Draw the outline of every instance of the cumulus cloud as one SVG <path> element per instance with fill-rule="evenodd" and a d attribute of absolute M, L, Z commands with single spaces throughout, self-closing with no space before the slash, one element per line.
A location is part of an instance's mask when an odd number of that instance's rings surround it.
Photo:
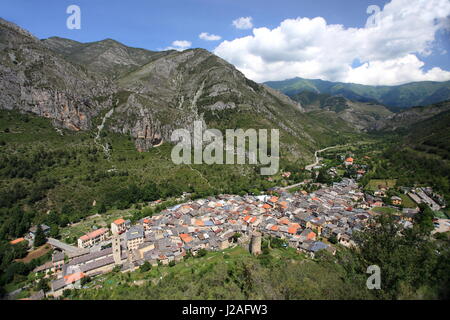
<path fill-rule="evenodd" d="M 237 28 L 238 29 L 250 29 L 253 27 L 252 18 L 253 17 L 240 17 L 232 22 L 233 26 Z"/>
<path fill-rule="evenodd" d="M 229 41 L 223 41 L 213 52 L 233 64 L 248 77 L 256 81 L 281 80 L 294 77 L 317 78 L 333 81 L 351 82 L 375 85 L 390 85 L 416 81 L 429 80 L 442 81 L 450 79 L 450 72 L 436 67 L 426 71 L 420 58 L 433 53 L 436 32 L 441 29 L 448 28 L 450 16 L 450 0 L 393 0 L 380 11 L 372 11 L 376 16 L 364 28 L 346 28 L 345 26 L 328 24 L 323 17 L 289 19 L 282 21 L 278 27 L 271 29 L 263 27 L 253 29 L 252 35 Z M 359 61 L 361 65 L 355 66 L 353 61 Z"/>
<path fill-rule="evenodd" d="M 208 32 L 202 32 L 201 34 L 200 32 L 199 38 L 203 40 L 210 41 L 216 41 L 221 39 L 221 36 L 207 33 Z"/>
<path fill-rule="evenodd" d="M 190 41 L 184 40 L 176 40 L 172 42 L 172 46 L 167 47 L 163 50 L 176 50 L 181 51 L 190 48 L 192 44 Z"/>

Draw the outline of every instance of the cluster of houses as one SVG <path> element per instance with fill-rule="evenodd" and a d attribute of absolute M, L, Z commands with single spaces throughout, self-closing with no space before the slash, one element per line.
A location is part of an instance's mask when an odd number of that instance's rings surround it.
<path fill-rule="evenodd" d="M 201 249 L 210 250 L 221 250 L 237 245 L 247 246 L 251 252 L 257 254 L 261 252 L 261 236 L 277 237 L 285 240 L 286 245 L 312 256 L 321 250 L 326 250 L 334 254 L 335 249 L 331 243 L 339 243 L 345 246 L 353 246 L 352 235 L 355 231 L 365 229 L 372 214 L 362 204 L 367 204 L 364 196 L 354 180 L 345 178 L 340 182 L 320 189 L 312 193 L 298 192 L 293 194 L 285 192 L 275 195 L 252 196 L 222 195 L 205 199 L 192 200 L 167 209 L 156 215 L 142 219 L 133 225 L 124 219 L 117 219 L 111 223 L 111 230 L 102 227 L 79 238 L 78 247 L 85 248 L 107 241 L 112 245 L 98 250 L 85 250 L 78 253 L 69 255 L 56 251 L 51 262 L 37 268 L 35 272 L 51 272 L 57 278 L 51 282 L 52 295 L 59 296 L 65 289 L 72 288 L 79 283 L 82 278 L 109 272 L 115 268 L 125 271 L 134 270 L 147 261 L 152 265 L 176 263 L 188 254 L 196 255 Z M 255 238 L 260 240 L 254 244 Z"/>

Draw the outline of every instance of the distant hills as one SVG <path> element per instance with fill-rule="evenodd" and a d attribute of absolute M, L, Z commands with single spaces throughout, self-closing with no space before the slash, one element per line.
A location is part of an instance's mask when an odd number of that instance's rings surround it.
<path fill-rule="evenodd" d="M 353 101 L 381 104 L 388 107 L 400 108 L 404 108 L 427 105 L 450 99 L 450 81 L 442 82 L 425 81 L 409 83 L 395 86 L 373 86 L 351 83 L 333 82 L 316 79 L 304 79 L 299 77 L 282 81 L 273 81 L 265 82 L 266 85 L 282 92 L 291 97 L 303 92 L 312 92 L 320 94 L 339 95 Z"/>

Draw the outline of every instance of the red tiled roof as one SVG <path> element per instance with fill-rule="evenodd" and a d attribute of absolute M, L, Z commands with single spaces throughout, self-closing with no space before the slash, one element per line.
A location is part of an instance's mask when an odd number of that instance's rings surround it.
<path fill-rule="evenodd" d="M 22 237 L 20 238 L 18 238 L 14 240 L 10 241 L 10 244 L 14 245 L 15 244 L 19 243 L 23 241 L 24 241 L 26 240 Z"/>
<path fill-rule="evenodd" d="M 119 225 L 125 223 L 125 220 L 122 218 L 120 218 L 113 221 L 114 224 Z"/>
<path fill-rule="evenodd" d="M 271 202 L 276 203 L 277 202 L 279 198 L 275 196 L 273 196 L 268 200 Z"/>
<path fill-rule="evenodd" d="M 193 240 L 192 237 L 187 234 L 181 234 L 179 235 L 181 239 L 181 240 L 185 242 L 186 243 L 191 242 Z"/>
<path fill-rule="evenodd" d="M 95 238 L 107 232 L 108 230 L 104 228 L 99 229 L 86 234 L 80 237 L 80 239 L 84 241 Z"/>
<path fill-rule="evenodd" d="M 65 283 L 68 284 L 72 283 L 81 279 L 85 277 L 85 274 L 82 272 L 77 272 L 72 274 L 64 276 Z"/>

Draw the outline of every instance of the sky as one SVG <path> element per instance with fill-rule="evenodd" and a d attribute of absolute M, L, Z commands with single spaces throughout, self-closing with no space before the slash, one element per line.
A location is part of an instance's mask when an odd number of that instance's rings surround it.
<path fill-rule="evenodd" d="M 450 0 L 279 0 L 275 1 L 257 0 L 44 0 L 1 0 L 0 5 L 0 17 L 15 23 L 42 39 L 57 36 L 84 42 L 96 41 L 111 38 L 130 46 L 153 50 L 203 48 L 211 51 L 234 65 L 249 78 L 258 82 L 287 79 L 297 77 L 376 85 L 393 85 L 422 80 L 443 81 L 450 80 Z M 66 13 L 70 4 L 80 7 L 80 29 L 68 29 L 67 20 L 71 18 L 73 11 Z"/>

